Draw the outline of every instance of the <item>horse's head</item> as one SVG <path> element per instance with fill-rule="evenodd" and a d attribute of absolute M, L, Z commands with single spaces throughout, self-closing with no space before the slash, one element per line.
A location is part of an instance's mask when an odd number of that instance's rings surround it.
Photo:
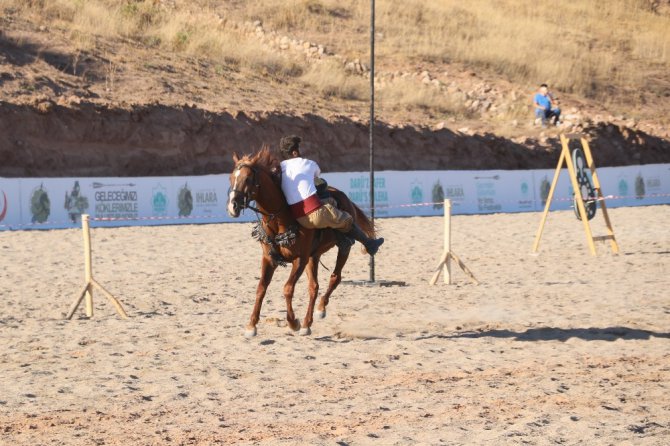
<path fill-rule="evenodd" d="M 245 159 L 240 159 L 238 155 L 234 152 L 233 157 L 235 164 L 234 169 L 230 176 L 230 190 L 228 199 L 227 208 L 229 215 L 234 218 L 238 218 L 242 210 L 248 207 L 249 203 L 255 199 L 259 189 L 257 169 L 250 163 L 245 162 Z"/>

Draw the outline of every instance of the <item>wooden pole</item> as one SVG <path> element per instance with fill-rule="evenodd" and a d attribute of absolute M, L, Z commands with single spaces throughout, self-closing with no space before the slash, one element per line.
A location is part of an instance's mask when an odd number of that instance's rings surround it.
<path fill-rule="evenodd" d="M 101 285 L 94 279 L 92 281 L 92 285 L 96 287 L 100 291 L 110 300 L 115 307 L 117 311 L 125 320 L 129 317 L 118 300 Z"/>
<path fill-rule="evenodd" d="M 92 272 L 91 249 L 90 229 L 89 220 L 89 214 L 82 214 L 81 218 L 82 222 L 84 245 L 85 275 L 85 283 L 87 284 L 87 288 L 85 292 L 85 308 L 86 316 L 90 318 L 93 316 L 93 299 L 92 288 L 90 285 L 92 281 Z"/>
<path fill-rule="evenodd" d="M 76 311 L 82 300 L 85 300 L 85 306 L 86 316 L 90 319 L 93 315 L 93 288 L 95 287 L 109 299 L 115 307 L 117 311 L 125 320 L 128 316 L 118 300 L 93 278 L 92 266 L 91 245 L 89 215 L 81 214 L 84 243 L 85 275 L 86 284 L 77 296 L 77 298 L 71 307 L 67 315 L 67 319 L 71 319 Z"/>
<path fill-rule="evenodd" d="M 67 319 L 71 319 L 74 314 L 74 313 L 84 298 L 90 287 L 90 285 L 86 284 L 71 307 L 66 317 Z"/>
<path fill-rule="evenodd" d="M 601 209 L 606 225 L 608 235 L 606 237 L 610 242 L 612 251 L 615 255 L 619 253 L 619 249 L 608 213 L 606 203 L 601 189 L 601 185 L 598 177 L 588 141 L 584 137 L 581 140 L 584 150 L 587 163 L 592 175 L 593 183 L 595 189 L 599 200 Z"/>
<path fill-rule="evenodd" d="M 454 252 L 450 252 L 449 257 L 454 259 L 457 263 L 464 273 L 466 273 L 475 284 L 479 285 L 480 283 L 469 269 L 462 261 Z"/>
<path fill-rule="evenodd" d="M 451 267 L 451 261 L 454 260 L 459 266 L 470 278 L 475 284 L 479 284 L 479 282 L 474 275 L 451 249 L 451 201 L 448 199 L 444 199 L 444 211 L 445 215 L 444 220 L 444 250 L 439 262 L 430 281 L 430 285 L 435 285 L 441 272 L 444 272 L 444 284 L 452 284 Z"/>
<path fill-rule="evenodd" d="M 446 253 L 451 253 L 451 203 L 450 199 L 444 199 L 444 212 L 445 216 L 444 221 L 444 248 Z M 452 284 L 451 267 L 451 260 L 452 256 L 448 255 L 444 263 L 444 283 L 448 284 Z"/>
<path fill-rule="evenodd" d="M 561 154 L 557 165 L 548 196 L 547 197 L 541 221 L 537 231 L 533 247 L 533 252 L 537 252 L 542 234 L 550 208 L 551 203 L 564 161 L 566 158 L 567 144 L 563 135 L 561 135 L 562 147 Z"/>
<path fill-rule="evenodd" d="M 440 259 L 440 260 L 431 279 L 430 284 L 431 285 L 435 285 L 444 267 L 445 263 L 450 256 L 450 253 L 447 251 L 445 251 Z"/>

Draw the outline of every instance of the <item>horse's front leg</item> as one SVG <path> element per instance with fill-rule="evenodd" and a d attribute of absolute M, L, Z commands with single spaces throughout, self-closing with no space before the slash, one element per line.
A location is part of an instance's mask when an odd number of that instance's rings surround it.
<path fill-rule="evenodd" d="M 295 259 L 292 264 L 292 268 L 287 281 L 284 286 L 284 296 L 286 301 L 287 311 L 287 321 L 290 328 L 294 331 L 300 330 L 300 323 L 296 318 L 292 306 L 292 300 L 294 293 L 296 283 L 303 272 L 307 263 L 307 259 L 302 256 Z"/>
<path fill-rule="evenodd" d="M 329 302 L 329 299 L 331 295 L 340 283 L 342 276 L 341 274 L 350 254 L 351 246 L 345 247 L 338 247 L 338 252 L 336 260 L 336 265 L 330 277 L 328 288 L 325 293 L 321 298 L 317 309 L 318 311 L 318 317 L 322 319 L 326 317 L 326 308 Z"/>
<path fill-rule="evenodd" d="M 313 322 L 313 315 L 315 304 L 319 289 L 318 280 L 318 266 L 319 256 L 312 256 L 309 260 L 306 270 L 308 281 L 309 302 L 306 314 L 300 330 L 300 336 L 311 335 L 311 326 Z"/>
<path fill-rule="evenodd" d="M 251 337 L 256 336 L 257 332 L 256 326 L 259 322 L 261 306 L 269 284 L 273 276 L 276 267 L 266 255 L 262 256 L 261 271 L 261 276 L 257 288 L 255 304 L 249 322 L 246 327 L 245 334 L 246 337 Z"/>

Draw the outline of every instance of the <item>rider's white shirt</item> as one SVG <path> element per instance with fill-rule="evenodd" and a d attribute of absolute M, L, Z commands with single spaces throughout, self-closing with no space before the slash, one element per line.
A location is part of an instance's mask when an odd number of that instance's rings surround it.
<path fill-rule="evenodd" d="M 314 180 L 320 173 L 320 169 L 317 163 L 308 159 L 298 157 L 282 161 L 281 163 L 282 177 L 282 190 L 286 198 L 289 205 L 300 202 L 317 193 Z"/>

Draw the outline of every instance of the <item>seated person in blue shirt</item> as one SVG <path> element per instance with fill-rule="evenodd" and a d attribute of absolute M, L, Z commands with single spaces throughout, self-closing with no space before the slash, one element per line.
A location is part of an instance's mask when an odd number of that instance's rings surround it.
<path fill-rule="evenodd" d="M 544 128 L 549 120 L 550 123 L 552 118 L 555 118 L 555 125 L 558 126 L 561 112 L 559 108 L 551 103 L 556 101 L 548 91 L 548 87 L 547 84 L 542 84 L 538 92 L 534 97 L 535 117 L 541 119 L 542 125 Z"/>

